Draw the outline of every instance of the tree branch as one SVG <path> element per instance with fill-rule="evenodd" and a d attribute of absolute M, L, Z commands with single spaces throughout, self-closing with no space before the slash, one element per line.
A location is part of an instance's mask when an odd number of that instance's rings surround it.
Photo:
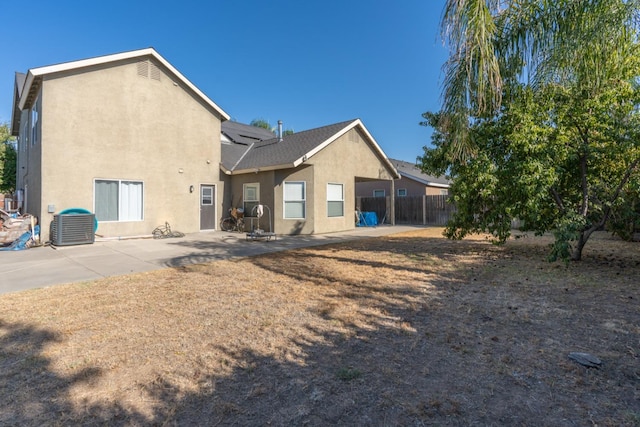
<path fill-rule="evenodd" d="M 619 196 L 623 188 L 629 180 L 634 171 L 635 171 L 640 163 L 640 158 L 636 158 L 628 167 L 623 178 L 616 188 L 613 195 L 610 200 L 608 204 L 604 206 L 604 211 L 603 215 L 596 228 L 598 228 L 605 225 L 609 218 L 612 210 L 612 206 L 616 200 Z"/>
<path fill-rule="evenodd" d="M 552 187 L 551 192 L 551 193 L 556 204 L 561 211 L 562 212 L 564 213 L 565 212 L 565 208 L 561 198 L 556 189 Z"/>

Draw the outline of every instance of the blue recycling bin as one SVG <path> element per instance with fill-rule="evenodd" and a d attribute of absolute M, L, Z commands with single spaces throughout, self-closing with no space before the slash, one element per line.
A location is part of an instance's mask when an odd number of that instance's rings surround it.
<path fill-rule="evenodd" d="M 359 220 L 357 224 L 357 226 L 362 227 L 367 227 L 376 226 L 378 225 L 378 221 L 376 212 L 361 212 L 359 216 Z"/>

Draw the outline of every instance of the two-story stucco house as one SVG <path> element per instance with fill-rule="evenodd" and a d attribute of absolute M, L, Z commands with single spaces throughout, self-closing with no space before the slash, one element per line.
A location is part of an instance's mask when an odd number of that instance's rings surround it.
<path fill-rule="evenodd" d="M 167 221 L 176 229 L 187 232 L 216 228 L 222 201 L 216 198 L 221 186 L 219 167 L 221 161 L 219 136 L 222 121 L 230 118 L 226 113 L 152 48 L 30 69 L 26 74 L 17 74 L 11 132 L 18 137 L 17 188 L 24 191 L 23 210 L 37 216 L 42 226 L 42 238 L 48 240 L 48 227 L 55 213 L 68 208 L 83 208 L 95 213 L 99 223 L 98 234 L 106 236 L 148 235 L 154 227 Z"/>

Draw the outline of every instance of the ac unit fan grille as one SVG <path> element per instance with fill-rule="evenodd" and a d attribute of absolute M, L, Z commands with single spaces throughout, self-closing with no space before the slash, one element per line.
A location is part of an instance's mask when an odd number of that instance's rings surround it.
<path fill-rule="evenodd" d="M 60 214 L 54 216 L 51 226 L 51 241 L 53 245 L 60 246 L 68 245 L 91 244 L 95 241 L 94 225 L 95 221 L 95 214 Z"/>

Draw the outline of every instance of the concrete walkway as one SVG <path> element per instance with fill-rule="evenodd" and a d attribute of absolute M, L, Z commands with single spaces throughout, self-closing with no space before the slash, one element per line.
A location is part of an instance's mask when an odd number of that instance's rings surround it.
<path fill-rule="evenodd" d="M 0 252 L 0 294 L 15 292 L 59 284 L 94 280 L 100 278 L 208 262 L 236 257 L 244 257 L 296 248 L 315 246 L 344 241 L 388 235 L 418 228 L 414 226 L 380 226 L 373 228 L 360 228 L 347 232 L 305 236 L 278 236 L 276 240 L 246 240 L 245 234 L 223 232 L 219 231 L 188 234 L 184 237 L 158 240 L 150 239 L 107 240 L 88 245 L 32 248 L 28 250 Z"/>

